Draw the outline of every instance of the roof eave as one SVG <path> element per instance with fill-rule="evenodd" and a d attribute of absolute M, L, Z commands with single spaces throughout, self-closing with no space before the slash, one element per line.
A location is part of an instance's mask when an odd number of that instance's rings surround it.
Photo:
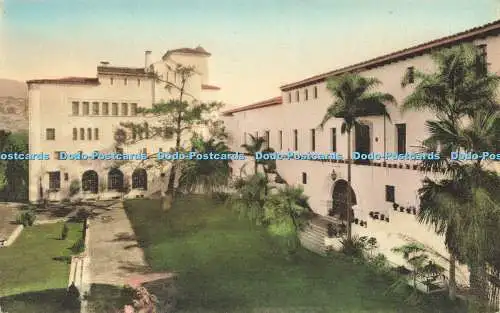
<path fill-rule="evenodd" d="M 495 22 L 487 24 L 478 28 L 474 28 L 457 34 L 441 38 L 415 46 L 378 57 L 362 62 L 325 73 L 313 76 L 309 78 L 293 83 L 283 85 L 280 87 L 281 91 L 288 91 L 295 88 L 305 87 L 306 86 L 324 81 L 330 77 L 356 71 L 360 71 L 378 67 L 395 62 L 416 56 L 426 54 L 435 49 L 440 49 L 460 43 L 465 42 L 470 42 L 474 40 L 484 38 L 500 32 L 500 20 Z"/>

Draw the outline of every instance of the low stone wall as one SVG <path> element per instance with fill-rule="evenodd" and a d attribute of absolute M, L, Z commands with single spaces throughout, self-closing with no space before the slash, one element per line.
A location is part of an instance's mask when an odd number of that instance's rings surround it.
<path fill-rule="evenodd" d="M 14 230 L 6 241 L 3 246 L 6 247 L 12 245 L 19 236 L 24 228 L 24 226 L 22 225 L 18 225 Z"/>

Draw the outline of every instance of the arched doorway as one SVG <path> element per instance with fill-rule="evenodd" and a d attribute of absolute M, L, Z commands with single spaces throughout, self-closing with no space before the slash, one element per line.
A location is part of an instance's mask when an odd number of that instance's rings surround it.
<path fill-rule="evenodd" d="M 139 168 L 135 169 L 132 175 L 132 189 L 140 189 L 147 190 L 147 173 L 145 169 Z"/>
<path fill-rule="evenodd" d="M 122 172 L 117 168 L 112 168 L 108 173 L 108 190 L 113 190 L 120 191 L 123 189 L 124 185 L 124 176 Z"/>
<path fill-rule="evenodd" d="M 84 192 L 88 192 L 96 194 L 98 193 L 98 173 L 92 170 L 87 170 L 89 171 L 84 172 L 82 176 L 82 191 Z"/>
<path fill-rule="evenodd" d="M 329 216 L 334 216 L 344 221 L 347 220 L 347 211 L 348 195 L 351 194 L 351 205 L 356 205 L 357 203 L 356 196 L 351 186 L 350 190 L 350 194 L 348 191 L 349 187 L 347 181 L 341 179 L 336 181 L 332 191 L 332 206 L 329 212 Z M 354 218 L 354 213 L 351 208 L 351 218 Z"/>

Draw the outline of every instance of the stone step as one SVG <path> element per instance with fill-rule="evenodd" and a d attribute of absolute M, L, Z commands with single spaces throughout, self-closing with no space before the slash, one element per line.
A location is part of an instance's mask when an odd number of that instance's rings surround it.
<path fill-rule="evenodd" d="M 306 240 L 314 241 L 320 243 L 324 242 L 324 240 L 325 236 L 319 236 L 314 234 L 308 233 L 301 233 L 300 235 L 299 233 L 299 238 Z"/>
<path fill-rule="evenodd" d="M 310 243 L 306 241 L 301 241 L 301 245 L 308 250 L 321 255 L 326 255 L 326 251 L 327 251 L 326 247 L 313 244 Z"/>

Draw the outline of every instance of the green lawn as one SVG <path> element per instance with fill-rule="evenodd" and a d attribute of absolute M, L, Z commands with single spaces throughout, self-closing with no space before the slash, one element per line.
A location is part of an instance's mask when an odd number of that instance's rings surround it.
<path fill-rule="evenodd" d="M 10 313 L 63 312 L 59 306 L 66 289 L 68 282 L 70 264 L 68 262 L 72 253 L 71 248 L 82 235 L 80 223 L 69 223 L 69 233 L 66 240 L 59 240 L 62 227 L 61 223 L 56 224 L 38 225 L 26 228 L 12 246 L 0 249 L 0 304 L 4 310 Z"/>
<path fill-rule="evenodd" d="M 386 279 L 378 276 L 364 265 L 355 264 L 345 259 L 324 258 L 302 249 L 294 260 L 287 260 L 279 251 L 264 229 L 236 216 L 224 206 L 202 198 L 189 197 L 177 201 L 169 212 L 162 212 L 158 200 L 132 200 L 125 203 L 126 209 L 140 243 L 144 248 L 147 259 L 154 271 L 174 271 L 179 274 L 178 287 L 178 308 L 184 313 L 205 312 L 288 312 L 308 312 L 369 313 L 457 312 L 456 308 L 448 311 L 440 309 L 439 305 L 423 305 L 419 308 L 406 306 L 403 296 L 397 297 L 384 294 L 389 284 Z"/>

